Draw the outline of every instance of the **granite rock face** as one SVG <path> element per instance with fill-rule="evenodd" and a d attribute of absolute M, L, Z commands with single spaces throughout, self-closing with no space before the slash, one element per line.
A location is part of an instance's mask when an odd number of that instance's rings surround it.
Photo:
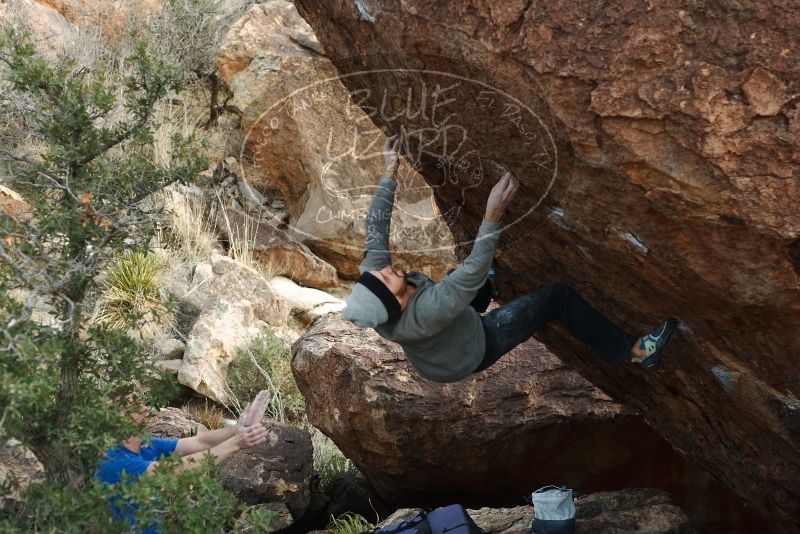
<path fill-rule="evenodd" d="M 293 372 L 307 405 L 307 414 L 314 425 L 330 436 L 346 456 L 352 459 L 382 496 L 397 502 L 423 502 L 458 491 L 473 499 L 504 495 L 523 495 L 534 485 L 556 479 L 567 480 L 577 486 L 615 470 L 632 459 L 633 443 L 626 444 L 626 436 L 642 441 L 646 427 L 634 412 L 616 403 L 568 368 L 534 340 L 527 342 L 490 369 L 476 376 L 454 384 L 439 384 L 425 380 L 410 367 L 400 346 L 382 339 L 372 329 L 358 329 L 337 314 L 329 314 L 316 320 L 308 331 L 293 346 Z"/>
<path fill-rule="evenodd" d="M 0 495 L 0 510 L 19 502 L 22 498 L 22 493 L 30 484 L 44 481 L 44 471 L 43 467 L 34 454 L 17 440 L 0 437 L 0 484 L 9 482 L 12 478 L 16 479 L 19 485 L 17 488 L 12 488 L 10 492 Z"/>
<path fill-rule="evenodd" d="M 263 423 L 268 432 L 266 442 L 255 447 L 243 449 L 231 455 L 220 463 L 218 478 L 225 488 L 234 493 L 239 500 L 250 505 L 268 503 L 283 502 L 295 520 L 302 518 L 310 502 L 310 487 L 313 464 L 313 450 L 310 434 L 302 429 L 276 421 L 264 420 Z"/>
<path fill-rule="evenodd" d="M 230 140 L 230 148 L 239 154 L 240 166 L 235 171 L 250 184 L 262 190 L 277 189 L 285 200 L 291 235 L 335 267 L 343 278 L 357 278 L 365 234 L 364 218 L 379 178 L 384 169 L 381 147 L 387 137 L 353 101 L 308 24 L 299 16 L 293 3 L 283 0 L 271 0 L 252 7 L 230 30 L 219 52 L 217 60 L 220 74 L 234 95 L 230 103 L 242 111 L 243 137 Z M 425 180 L 407 163 L 403 163 L 398 171 L 400 193 L 393 220 L 391 243 L 395 262 L 404 269 L 423 272 L 432 277 L 440 277 L 455 262 L 452 237 L 440 214 Z"/>
<path fill-rule="evenodd" d="M 204 425 L 190 418 L 188 415 L 178 408 L 172 407 L 161 408 L 157 413 L 150 417 L 147 423 L 147 429 L 153 436 L 159 438 L 178 439 L 190 437 L 209 430 Z"/>
<path fill-rule="evenodd" d="M 186 345 L 178 375 L 179 382 L 216 401 L 223 403 L 229 402 L 229 390 L 226 380 L 228 366 L 240 350 L 244 349 L 269 327 L 279 329 L 285 325 L 290 306 L 271 290 L 269 283 L 258 271 L 242 263 L 218 254 L 212 254 L 210 263 L 197 263 L 192 270 L 190 279 L 177 276 L 167 282 L 167 289 L 182 303 L 199 312 L 187 336 Z"/>
<path fill-rule="evenodd" d="M 0 22 L 22 22 L 33 33 L 35 41 L 43 46 L 44 50 L 56 51 L 65 45 L 70 46 L 78 36 L 78 30 L 91 33 L 95 29 L 105 46 L 117 46 L 121 41 L 127 25 L 146 22 L 149 17 L 160 10 L 164 0 L 107 0 L 100 2 L 93 0 L 4 0 L 0 5 Z"/>
<path fill-rule="evenodd" d="M 463 255 L 478 227 L 489 188 L 506 168 L 521 178 L 520 194 L 508 213 L 498 255 L 509 298 L 548 282 L 565 281 L 575 286 L 586 299 L 632 332 L 644 332 L 666 315 L 677 315 L 682 323 L 658 374 L 630 366 L 615 370 L 596 363 L 594 355 L 559 328 L 548 326 L 541 335 L 549 348 L 613 398 L 635 407 L 662 436 L 761 511 L 776 518 L 786 531 L 800 529 L 800 199 L 800 104 L 798 100 L 798 11 L 777 0 L 717 3 L 617 0 L 601 3 L 466 0 L 458 3 L 378 0 L 297 0 L 296 5 L 339 70 L 343 81 L 378 126 L 394 132 L 402 123 L 411 133 L 406 156 L 431 186 Z"/>
<path fill-rule="evenodd" d="M 289 233 L 267 222 L 257 221 L 230 209 L 225 216 L 218 215 L 217 224 L 223 235 L 230 239 L 245 236 L 249 240 L 252 251 L 253 260 L 265 265 L 275 275 L 286 276 L 300 284 L 314 288 L 328 288 L 337 286 L 339 282 L 335 268 L 317 256 Z"/>
<path fill-rule="evenodd" d="M 44 3 L 33 0 L 8 0 L 0 3 L 0 25 L 15 25 L 22 22 L 31 33 L 42 52 L 51 52 L 60 50 L 64 45 L 74 39 L 77 33 L 75 26 L 68 21 L 62 14 L 52 7 Z"/>

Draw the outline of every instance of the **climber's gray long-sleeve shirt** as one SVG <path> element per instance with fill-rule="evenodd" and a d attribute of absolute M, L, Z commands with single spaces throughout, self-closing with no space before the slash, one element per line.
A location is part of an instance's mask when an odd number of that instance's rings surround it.
<path fill-rule="evenodd" d="M 485 353 L 485 336 L 480 315 L 469 304 L 485 282 L 491 266 L 500 232 L 500 224 L 483 220 L 470 255 L 454 270 L 437 283 L 420 272 L 407 272 L 408 281 L 417 287 L 401 315 L 374 328 L 382 337 L 401 345 L 410 363 L 423 376 L 436 382 L 453 382 L 465 378 L 477 368 Z M 389 248 L 389 230 L 394 200 L 396 180 L 384 177 L 380 181 L 369 210 L 366 223 L 365 256 L 359 268 L 360 272 L 380 270 L 391 263 Z"/>

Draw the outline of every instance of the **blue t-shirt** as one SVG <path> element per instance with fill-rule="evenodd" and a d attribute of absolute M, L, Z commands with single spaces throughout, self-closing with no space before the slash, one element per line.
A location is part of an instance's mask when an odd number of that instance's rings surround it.
<path fill-rule="evenodd" d="M 95 474 L 94 479 L 106 484 L 118 484 L 121 480 L 124 471 L 129 481 L 143 474 L 150 464 L 173 453 L 177 444 L 178 439 L 168 439 L 153 438 L 142 442 L 141 450 L 137 453 L 119 445 L 105 451 L 98 463 L 98 468 Z M 136 507 L 129 503 L 118 503 L 123 505 L 119 506 L 114 502 L 110 502 L 114 519 L 128 522 L 131 526 L 135 526 L 134 515 Z M 158 534 L 157 530 L 153 528 L 142 530 L 142 534 Z"/>

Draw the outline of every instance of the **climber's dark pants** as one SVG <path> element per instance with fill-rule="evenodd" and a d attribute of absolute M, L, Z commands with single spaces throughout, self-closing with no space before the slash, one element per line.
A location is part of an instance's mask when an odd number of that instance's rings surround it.
<path fill-rule="evenodd" d="M 482 317 L 486 342 L 486 351 L 483 360 L 475 372 L 485 370 L 513 348 L 530 338 L 542 325 L 546 321 L 560 319 L 573 336 L 595 348 L 606 362 L 615 365 L 622 363 L 628 356 L 632 347 L 638 338 L 625 332 L 586 302 L 568 285 L 560 283 L 541 288 L 520 297 L 494 310 Z M 481 313 L 477 306 L 472 306 Z"/>

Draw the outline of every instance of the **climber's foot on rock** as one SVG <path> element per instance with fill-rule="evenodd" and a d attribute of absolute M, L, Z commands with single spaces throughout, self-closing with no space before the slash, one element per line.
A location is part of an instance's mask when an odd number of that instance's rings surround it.
<path fill-rule="evenodd" d="M 660 365 L 664 347 L 677 326 L 677 320 L 671 317 L 666 320 L 653 331 L 641 337 L 635 345 L 631 352 L 635 356 L 631 361 L 637 363 L 650 370 L 657 370 Z"/>

